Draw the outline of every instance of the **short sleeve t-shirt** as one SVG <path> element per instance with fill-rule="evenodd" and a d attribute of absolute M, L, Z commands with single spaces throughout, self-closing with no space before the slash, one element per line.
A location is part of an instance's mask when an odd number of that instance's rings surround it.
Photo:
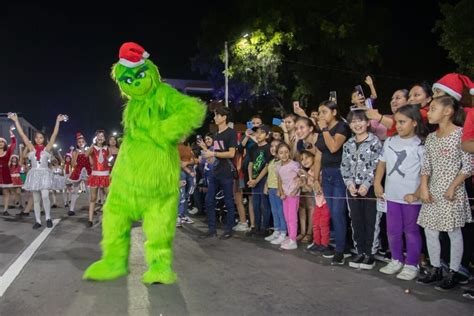
<path fill-rule="evenodd" d="M 385 196 L 386 200 L 403 204 L 407 204 L 404 200 L 404 196 L 408 194 L 413 194 L 419 187 L 421 179 L 421 170 L 424 153 L 424 147 L 420 139 L 416 136 L 411 138 L 404 139 L 397 135 L 387 139 L 384 143 L 380 159 L 386 163 Z M 420 200 L 412 203 L 415 204 L 421 204 Z"/>
<path fill-rule="evenodd" d="M 317 148 L 321 151 L 322 155 L 321 162 L 321 168 L 339 168 L 342 160 L 343 146 L 341 146 L 337 152 L 331 153 L 325 143 L 323 133 L 319 133 L 318 138 L 316 144 Z M 339 121 L 333 128 L 329 129 L 330 136 L 334 136 L 336 134 L 340 134 L 346 137 L 346 140 L 351 137 L 351 132 L 348 125 L 344 121 Z"/>
<path fill-rule="evenodd" d="M 250 160 L 253 164 L 252 177 L 254 179 L 256 179 L 261 172 L 268 163 L 270 162 L 271 158 L 270 148 L 270 144 L 266 143 L 268 144 L 266 144 L 262 146 L 253 146 L 250 152 Z"/>
<path fill-rule="evenodd" d="M 277 166 L 277 172 L 280 178 L 282 183 L 282 187 L 283 191 L 286 196 L 290 196 L 294 193 L 299 196 L 299 192 L 296 192 L 298 187 L 298 171 L 300 167 L 299 163 L 292 160 L 285 164 Z"/>
<path fill-rule="evenodd" d="M 463 131 L 462 141 L 466 141 L 473 140 L 474 138 L 474 109 L 471 109 L 467 114 L 467 115 L 464 126 Z"/>
<path fill-rule="evenodd" d="M 237 148 L 237 134 L 232 128 L 228 128 L 221 132 L 217 132 L 214 137 L 214 143 L 213 148 L 215 152 L 224 152 L 229 151 L 229 148 Z M 213 165 L 212 172 L 215 177 L 220 178 L 232 178 L 231 165 L 232 164 L 231 159 L 224 159 L 216 157 Z"/>

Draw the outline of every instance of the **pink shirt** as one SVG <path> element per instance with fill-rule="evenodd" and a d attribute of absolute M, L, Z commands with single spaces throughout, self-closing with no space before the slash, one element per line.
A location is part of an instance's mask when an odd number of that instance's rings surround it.
<path fill-rule="evenodd" d="M 282 187 L 283 191 L 286 196 L 291 196 L 296 190 L 298 186 L 298 169 L 300 168 L 300 164 L 295 161 L 291 160 L 284 165 L 277 166 L 277 172 L 280 178 L 282 183 Z M 297 191 L 295 196 L 299 196 L 299 191 Z"/>

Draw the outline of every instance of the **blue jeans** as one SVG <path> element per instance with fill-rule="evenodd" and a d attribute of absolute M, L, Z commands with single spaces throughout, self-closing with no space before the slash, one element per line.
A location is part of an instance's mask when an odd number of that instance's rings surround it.
<path fill-rule="evenodd" d="M 215 208 L 216 202 L 215 197 L 219 187 L 222 189 L 224 194 L 224 202 L 227 209 L 227 216 L 226 221 L 225 232 L 231 232 L 234 225 L 235 219 L 235 207 L 233 191 L 233 178 L 217 178 L 211 173 L 208 178 L 208 191 L 206 195 L 206 207 L 208 219 L 208 228 L 210 233 L 216 233 L 216 215 Z"/>
<path fill-rule="evenodd" d="M 270 220 L 270 211 L 271 213 L 270 207 L 269 200 L 267 195 L 263 194 L 265 183 L 268 177 L 263 177 L 252 190 L 253 200 L 253 205 L 255 217 L 255 225 L 256 229 L 262 229 L 264 230 L 268 228 Z M 263 207 L 263 214 L 261 211 L 261 207 Z M 263 215 L 263 224 L 262 221 L 262 215 Z"/>
<path fill-rule="evenodd" d="M 327 201 L 331 217 L 331 221 L 333 225 L 335 236 L 336 247 L 335 252 L 344 252 L 346 244 L 347 223 L 346 214 L 347 210 L 346 197 L 346 188 L 339 168 L 322 168 L 322 189 Z"/>
<path fill-rule="evenodd" d="M 283 204 L 281 199 L 277 194 L 279 189 L 269 188 L 269 200 L 270 202 L 274 225 L 275 230 L 281 232 L 286 233 L 287 229 L 283 211 Z"/>
<path fill-rule="evenodd" d="M 181 171 L 180 176 L 180 180 L 185 180 L 186 182 L 185 186 L 180 188 L 180 197 L 178 209 L 178 215 L 179 217 L 183 217 L 187 215 L 186 212 L 188 205 L 190 194 L 193 191 L 194 187 L 194 177 L 182 170 Z"/>

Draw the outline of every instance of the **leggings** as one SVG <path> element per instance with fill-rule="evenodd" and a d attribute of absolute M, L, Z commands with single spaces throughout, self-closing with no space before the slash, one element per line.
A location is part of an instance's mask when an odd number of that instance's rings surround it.
<path fill-rule="evenodd" d="M 47 190 L 42 190 L 40 191 L 32 191 L 33 196 L 34 206 L 35 219 L 37 223 L 41 224 L 41 217 L 40 219 L 41 211 L 41 201 L 42 199 L 44 210 L 45 210 L 46 220 L 50 220 L 51 219 L 50 212 L 50 208 L 49 191 Z"/>
<path fill-rule="evenodd" d="M 455 228 L 454 230 L 448 233 L 450 241 L 450 269 L 456 272 L 458 271 L 460 266 L 463 254 L 463 240 L 461 230 L 460 228 Z M 425 228 L 426 241 L 431 264 L 434 267 L 441 267 L 441 246 L 439 236 L 440 231 Z"/>
<path fill-rule="evenodd" d="M 296 241 L 297 233 L 298 212 L 299 202 L 299 196 L 287 196 L 283 201 L 283 210 L 285 219 L 287 225 L 288 235 L 291 240 Z"/>

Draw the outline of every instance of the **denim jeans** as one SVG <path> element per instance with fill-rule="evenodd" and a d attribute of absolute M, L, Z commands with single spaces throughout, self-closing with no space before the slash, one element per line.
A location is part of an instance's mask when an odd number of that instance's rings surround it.
<path fill-rule="evenodd" d="M 322 189 L 327 201 L 331 217 L 331 221 L 333 225 L 336 245 L 336 252 L 344 252 L 346 245 L 347 221 L 346 214 L 347 210 L 346 197 L 346 188 L 339 168 L 322 168 Z"/>
<path fill-rule="evenodd" d="M 226 221 L 225 232 L 231 232 L 234 225 L 235 219 L 235 207 L 233 191 L 233 178 L 217 178 L 211 173 L 208 178 L 208 191 L 206 197 L 206 207 L 208 219 L 208 227 L 210 233 L 216 233 L 216 214 L 215 210 L 216 202 L 215 197 L 219 187 L 222 189 L 224 194 L 224 202 L 227 209 L 227 216 Z"/>
<path fill-rule="evenodd" d="M 277 195 L 278 191 L 278 189 L 273 188 L 269 188 L 269 198 L 273 220 L 275 230 L 284 233 L 286 233 L 287 229 L 286 222 L 284 217 L 283 208 L 283 204 L 281 198 Z"/>
<path fill-rule="evenodd" d="M 265 230 L 268 228 L 270 221 L 270 214 L 271 210 L 268 197 L 267 195 L 263 194 L 265 183 L 268 177 L 263 177 L 259 182 L 252 190 L 253 200 L 253 205 L 255 217 L 255 225 L 256 229 L 260 229 Z M 263 211 L 261 213 L 261 207 L 263 207 Z M 263 224 L 262 221 L 262 214 L 263 216 Z"/>
<path fill-rule="evenodd" d="M 182 170 L 180 176 L 180 180 L 185 180 L 186 182 L 185 186 L 180 188 L 180 197 L 178 209 L 178 215 L 179 217 L 183 217 L 187 215 L 186 213 L 188 205 L 190 194 L 190 193 L 194 191 L 195 182 L 194 177 Z"/>

